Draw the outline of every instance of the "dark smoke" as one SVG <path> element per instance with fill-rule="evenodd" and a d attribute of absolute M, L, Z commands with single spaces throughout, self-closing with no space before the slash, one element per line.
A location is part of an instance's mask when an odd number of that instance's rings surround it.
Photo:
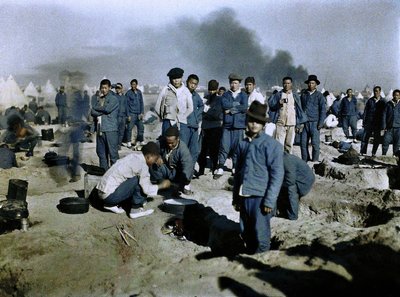
<path fill-rule="evenodd" d="M 80 58 L 69 58 L 63 61 L 42 65 L 37 68 L 44 75 L 58 75 L 61 70 L 80 71 L 87 73 L 92 84 L 97 84 L 103 76 L 110 78 L 113 82 L 120 81 L 126 84 L 131 78 L 138 78 L 141 84 L 150 83 L 165 83 L 167 79 L 166 74 L 170 68 L 178 66 L 185 69 L 185 76 L 195 72 L 200 76 L 201 82 L 204 86 L 207 80 L 215 78 L 223 82 L 227 81 L 228 73 L 235 72 L 243 76 L 252 76 L 256 77 L 257 84 L 261 86 L 279 84 L 282 78 L 287 75 L 302 79 L 307 76 L 307 72 L 302 66 L 294 67 L 292 57 L 288 51 L 278 51 L 275 57 L 267 54 L 268 49 L 262 47 L 255 33 L 242 25 L 232 9 L 223 9 L 209 15 L 200 22 L 187 19 L 182 19 L 162 29 L 146 28 L 132 30 L 123 36 L 126 41 L 125 47 L 108 49 L 106 54 L 103 48 L 90 48 L 96 54 L 90 57 Z"/>

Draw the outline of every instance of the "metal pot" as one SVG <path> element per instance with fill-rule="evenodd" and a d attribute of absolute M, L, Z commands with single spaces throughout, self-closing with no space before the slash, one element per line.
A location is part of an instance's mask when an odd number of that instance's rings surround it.
<path fill-rule="evenodd" d="M 87 199 L 78 197 L 67 197 L 60 200 L 58 205 L 57 206 L 60 212 L 66 213 L 69 214 L 80 214 L 88 212 L 89 208 L 89 202 Z"/>

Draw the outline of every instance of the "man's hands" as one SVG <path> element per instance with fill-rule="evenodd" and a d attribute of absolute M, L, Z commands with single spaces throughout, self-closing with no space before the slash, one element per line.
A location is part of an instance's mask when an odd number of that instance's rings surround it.
<path fill-rule="evenodd" d="M 266 206 L 262 206 L 262 209 L 261 210 L 263 214 L 270 214 L 272 212 L 272 208 Z"/>

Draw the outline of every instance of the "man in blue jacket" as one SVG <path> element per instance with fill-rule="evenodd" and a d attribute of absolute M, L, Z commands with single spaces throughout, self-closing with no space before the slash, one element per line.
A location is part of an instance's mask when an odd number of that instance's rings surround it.
<path fill-rule="evenodd" d="M 390 144 L 393 142 L 393 156 L 399 151 L 400 145 L 400 90 L 397 89 L 393 91 L 393 99 L 386 103 L 382 119 L 382 133 L 384 133 L 382 149 L 382 155 L 386 155 Z"/>
<path fill-rule="evenodd" d="M 123 93 L 123 86 L 121 83 L 117 83 L 115 87 L 116 92 L 116 96 L 118 100 L 119 104 L 118 117 L 118 149 L 120 149 L 122 144 L 123 138 L 126 132 L 127 121 L 128 117 L 128 110 L 127 99 L 125 95 Z"/>
<path fill-rule="evenodd" d="M 320 130 L 323 126 L 326 115 L 326 108 L 325 99 L 321 92 L 317 91 L 317 87 L 320 83 L 316 75 L 309 75 L 308 79 L 304 82 L 308 85 L 308 88 L 301 96 L 302 107 L 308 119 L 305 125 L 301 135 L 300 146 L 301 144 L 301 156 L 304 161 L 310 161 L 315 162 L 319 161 L 320 145 Z M 309 154 L 308 145 L 311 138 L 312 154 L 311 159 Z"/>
<path fill-rule="evenodd" d="M 284 150 L 291 154 L 295 137 L 295 133 L 299 133 L 303 130 L 304 124 L 307 120 L 302 108 L 300 98 L 292 90 L 292 77 L 284 77 L 282 81 L 283 83 L 283 88 L 281 91 L 277 92 L 268 99 L 268 104 L 270 109 L 269 114 L 272 122 L 276 124 L 276 128 L 275 139 L 284 146 Z"/>
<path fill-rule="evenodd" d="M 58 123 L 61 124 L 65 124 L 65 123 L 67 116 L 67 107 L 68 109 L 67 100 L 67 95 L 66 95 L 64 86 L 60 86 L 59 92 L 57 94 L 55 99 L 55 103 L 58 111 Z"/>
<path fill-rule="evenodd" d="M 297 220 L 298 216 L 299 202 L 300 198 L 306 195 L 311 189 L 314 183 L 315 179 L 314 173 L 307 163 L 298 157 L 284 152 L 283 160 L 284 166 L 284 178 L 278 199 L 278 210 L 280 211 L 280 215 L 291 220 Z"/>
<path fill-rule="evenodd" d="M 136 79 L 132 79 L 130 83 L 132 88 L 126 92 L 125 96 L 127 97 L 128 113 L 128 121 L 127 140 L 128 138 L 127 147 L 131 148 L 132 130 L 135 125 L 137 128 L 137 136 L 134 144 L 143 144 L 144 136 L 144 127 L 143 123 L 144 111 L 144 105 L 142 92 L 137 88 L 138 82 Z"/>
<path fill-rule="evenodd" d="M 118 114 L 119 106 L 118 99 L 111 93 L 111 82 L 107 79 L 103 79 L 100 84 L 100 96 L 98 100 L 91 110 L 91 115 L 96 118 L 97 123 L 96 148 L 96 152 L 99 158 L 99 166 L 106 170 L 119 159 L 118 150 Z"/>
<path fill-rule="evenodd" d="M 281 144 L 268 135 L 264 133 L 264 126 L 268 120 L 266 116 L 267 106 L 257 101 L 254 101 L 247 112 L 247 130 L 245 139 L 239 142 L 236 152 L 236 173 L 234 176 L 233 199 L 233 205 L 236 211 L 240 211 L 240 225 L 242 237 L 245 241 L 246 247 L 248 253 L 258 253 L 270 250 L 270 221 L 276 208 L 276 203 L 283 180 L 284 175 L 283 154 L 283 148 Z"/>
<path fill-rule="evenodd" d="M 384 112 L 385 104 L 384 100 L 381 97 L 381 86 L 375 86 L 373 90 L 374 96 L 369 99 L 368 100 L 365 106 L 363 117 L 363 124 L 364 132 L 362 138 L 360 153 L 362 154 L 367 154 L 367 149 L 370 137 L 373 133 L 373 141 L 372 156 L 375 156 L 380 143 L 382 142 L 382 137 L 380 134 L 383 112 Z"/>
<path fill-rule="evenodd" d="M 346 138 L 350 138 L 349 133 L 349 127 L 351 128 L 352 132 L 352 137 L 355 141 L 356 140 L 357 128 L 357 119 L 358 113 L 357 104 L 357 100 L 355 96 L 353 96 L 353 92 L 351 88 L 346 91 L 347 96 L 342 99 L 341 102 L 340 107 L 340 111 L 339 113 L 342 120 L 342 128 Z"/>
<path fill-rule="evenodd" d="M 202 118 L 202 113 L 204 109 L 204 105 L 202 99 L 196 91 L 199 81 L 199 77 L 195 74 L 190 74 L 187 79 L 186 83 L 188 88 L 192 95 L 193 107 L 193 111 L 187 118 L 187 125 L 180 125 L 180 139 L 185 142 L 188 147 L 191 154 L 194 162 L 193 167 L 194 168 L 196 162 L 199 154 L 199 133 L 198 129 Z"/>
<path fill-rule="evenodd" d="M 245 128 L 246 128 L 246 113 L 248 106 L 248 97 L 245 92 L 241 91 L 240 84 L 242 78 L 238 75 L 233 73 L 229 75 L 230 90 L 224 93 L 221 98 L 223 113 L 223 130 L 218 159 L 218 168 L 214 175 L 214 179 L 220 178 L 224 172 L 223 167 L 227 158 L 232 157 L 240 140 L 242 140 Z M 233 172 L 235 167 L 234 160 L 233 161 Z"/>

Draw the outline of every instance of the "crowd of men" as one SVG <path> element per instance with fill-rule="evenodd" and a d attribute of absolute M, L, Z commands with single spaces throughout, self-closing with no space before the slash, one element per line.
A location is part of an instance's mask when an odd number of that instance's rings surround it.
<path fill-rule="evenodd" d="M 192 178 L 202 178 L 208 165 L 214 179 L 219 179 L 230 170 L 233 177 L 233 206 L 240 214 L 240 223 L 242 235 L 249 253 L 265 252 L 270 249 L 270 220 L 275 214 L 293 220 L 298 218 L 299 199 L 310 191 L 315 179 L 313 172 L 307 162 L 318 162 L 320 151 L 320 131 L 329 115 L 335 116 L 347 139 L 356 140 L 358 118 L 363 118 L 363 130 L 360 154 L 366 154 L 370 137 L 374 138 L 372 155 L 376 154 L 379 145 L 382 141 L 382 155 L 387 154 L 389 143 L 393 143 L 393 154 L 399 150 L 400 136 L 400 90 L 393 91 L 393 100 L 386 102 L 380 97 L 381 89 L 378 85 L 374 89 L 374 96 L 368 99 L 362 115 L 358 108 L 357 101 L 350 88 L 343 99 L 334 101 L 328 109 L 326 95 L 316 89 L 320 82 L 316 75 L 309 75 L 305 82 L 306 88 L 299 93 L 293 91 L 292 78 L 287 76 L 282 79 L 282 90 L 275 92 L 267 98 L 257 91 L 255 77 L 247 77 L 241 87 L 242 77 L 234 73 L 229 75 L 229 91 L 219 85 L 215 79 L 208 81 L 208 93 L 202 98 L 196 91 L 200 80 L 196 74 L 190 74 L 184 84 L 183 77 L 184 71 L 180 68 L 173 68 L 167 74 L 169 81 L 159 94 L 153 110 L 161 122 L 161 134 L 155 142 L 144 142 L 144 100 L 136 79 L 131 80 L 129 89 L 124 95 L 122 83 L 112 85 L 110 80 L 104 78 L 100 83 L 100 89 L 90 100 L 87 94 L 73 93 L 76 108 L 73 114 L 79 119 L 93 119 L 96 136 L 96 150 L 99 160 L 99 165 L 106 172 L 96 187 L 106 210 L 116 213 L 125 212 L 120 203 L 128 202 L 130 206 L 129 217 L 135 218 L 151 214 L 154 210 L 145 208 L 147 196 L 154 196 L 158 190 L 172 188 L 177 195 L 192 195 L 191 184 Z M 58 111 L 58 122 L 65 125 L 68 119 L 66 94 L 61 86 L 55 100 Z M 132 153 L 121 159 L 118 152 L 122 146 L 140 148 L 143 153 Z M 301 158 L 292 154 L 295 138 L 300 146 Z M 19 131 L 23 123 L 15 121 L 10 125 Z M 226 162 L 229 157 L 233 166 L 227 169 Z M 137 136 L 132 139 L 132 131 L 136 126 Z"/>

